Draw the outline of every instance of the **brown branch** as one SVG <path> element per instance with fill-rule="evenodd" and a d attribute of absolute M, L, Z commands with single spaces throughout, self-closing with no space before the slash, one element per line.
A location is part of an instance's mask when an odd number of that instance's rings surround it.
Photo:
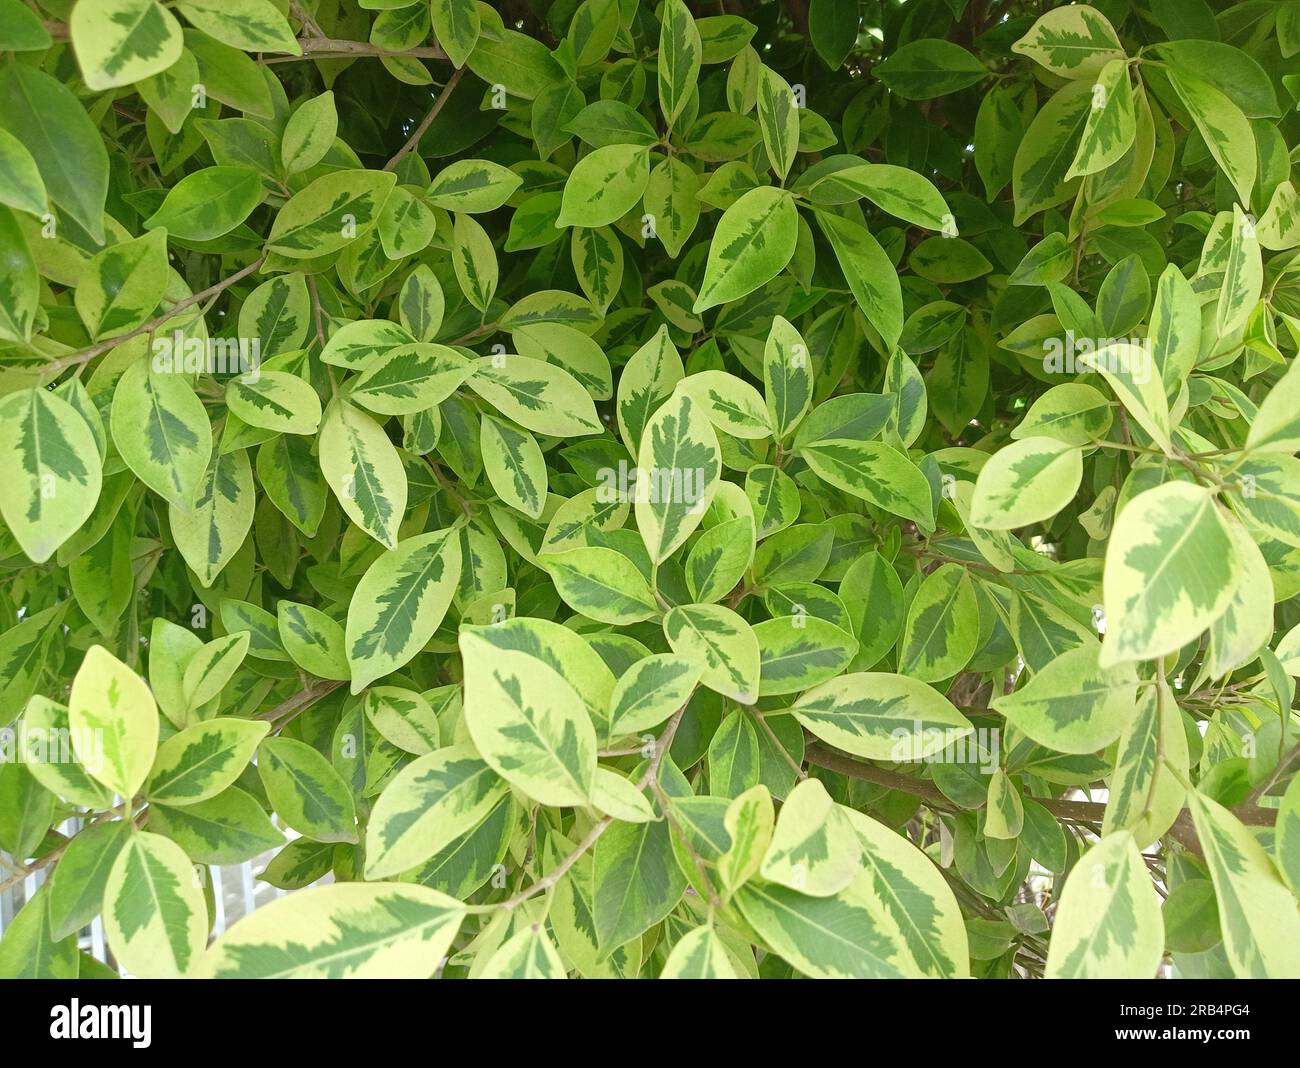
<path fill-rule="evenodd" d="M 303 29 L 314 38 L 320 39 L 329 37 L 321 28 L 310 13 L 296 0 L 290 0 L 290 7 L 294 15 L 299 18 Z"/>
<path fill-rule="evenodd" d="M 51 864 L 61 856 L 72 842 L 75 835 L 65 840 L 62 845 L 34 861 L 28 866 L 19 866 L 21 870 L 14 875 L 0 882 L 0 894 L 14 886 L 24 881 L 33 874 Z M 86 823 L 82 830 L 90 826 L 102 823 L 120 815 L 116 810 L 109 810 L 101 813 Z"/>
<path fill-rule="evenodd" d="M 344 684 L 340 680 L 321 680 L 311 684 L 273 708 L 260 714 L 257 718 L 275 723 L 279 727 L 308 708 L 314 703 Z"/>
<path fill-rule="evenodd" d="M 950 810 L 956 807 L 933 782 L 865 763 L 817 744 L 807 746 L 804 759 L 811 764 L 863 781 L 916 796 L 940 808 Z M 1060 799 L 1028 797 L 1056 816 L 1074 822 L 1095 822 L 1103 819 L 1107 807 L 1105 803 Z M 1248 801 L 1230 810 L 1242 823 L 1255 826 L 1272 826 L 1276 820 L 1277 810 L 1258 807 Z M 1187 832 L 1193 830 L 1189 815 L 1185 809 L 1180 815 L 1175 836 L 1185 842 Z"/>
<path fill-rule="evenodd" d="M 1285 753 L 1279 760 L 1272 774 L 1262 782 L 1248 794 L 1245 803 L 1253 805 L 1269 793 L 1288 772 L 1296 770 L 1300 765 L 1300 744 Z"/>
<path fill-rule="evenodd" d="M 464 68 L 458 68 L 453 73 L 441 90 L 428 112 L 399 151 L 384 166 L 383 171 L 392 171 L 403 158 L 415 149 L 427 130 L 444 106 L 464 72 Z"/>
<path fill-rule="evenodd" d="M 58 372 L 68 367 L 83 364 L 137 336 L 152 332 L 186 309 L 192 306 L 217 295 L 259 269 L 267 258 L 265 253 L 256 260 L 229 277 L 176 303 L 164 314 L 132 330 L 97 343 L 89 347 L 59 358 L 45 365 L 41 372 Z"/>
<path fill-rule="evenodd" d="M 370 43 L 318 37 L 297 38 L 302 51 L 301 55 L 275 53 L 273 58 L 264 60 L 264 64 L 301 61 L 317 58 L 394 57 L 446 60 L 448 56 L 441 47 L 434 45 L 415 47 L 395 52 Z"/>

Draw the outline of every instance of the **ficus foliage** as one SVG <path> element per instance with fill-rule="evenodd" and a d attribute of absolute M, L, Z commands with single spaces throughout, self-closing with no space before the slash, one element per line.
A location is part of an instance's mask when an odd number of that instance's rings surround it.
<path fill-rule="evenodd" d="M 101 914 L 115 963 L 134 976 L 1154 977 L 1300 975 L 1300 786 L 1293 678 L 1300 674 L 1300 202 L 1291 178 L 1300 87 L 1300 3 L 1110 0 L 1091 6 L 979 1 L 377 0 L 0 0 L 0 672 L 2 888 L 48 874 L 0 941 L 0 975 L 99 975 L 76 932 Z M 269 857 L 258 878 L 290 892 L 214 937 L 210 867 Z"/>

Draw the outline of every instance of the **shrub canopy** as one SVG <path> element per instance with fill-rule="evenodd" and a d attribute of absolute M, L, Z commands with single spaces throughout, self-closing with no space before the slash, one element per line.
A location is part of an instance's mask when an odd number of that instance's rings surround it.
<path fill-rule="evenodd" d="M 537 0 L 0 0 L 0 727 L 0 845 L 13 860 L 0 889 L 44 878 L 0 941 L 0 975 L 100 975 L 75 933 L 101 913 L 115 965 L 136 976 L 1137 976 L 1300 976 L 1300 787 L 1293 677 L 1300 674 L 1300 258 L 1300 202 L 1291 179 L 1300 91 L 1300 3 L 1116 0 L 1092 6 L 993 2 Z M 210 868 L 270 856 L 259 878 L 292 892 L 214 937 Z"/>

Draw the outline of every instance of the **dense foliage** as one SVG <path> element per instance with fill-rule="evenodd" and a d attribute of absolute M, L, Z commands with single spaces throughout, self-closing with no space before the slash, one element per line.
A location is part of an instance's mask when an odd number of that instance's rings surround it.
<path fill-rule="evenodd" d="M 101 975 L 76 933 L 101 913 L 115 963 L 134 976 L 1139 976 L 1300 976 L 1300 732 L 1292 707 L 1300 660 L 1300 201 L 1291 179 L 1300 88 L 1300 2 L 1111 0 L 1089 7 L 992 0 L 553 0 L 0 0 L 0 841 L 5 891 L 47 876 L 0 941 L 0 975 Z M 214 938 L 210 867 L 272 855 L 258 877 L 289 892 Z"/>

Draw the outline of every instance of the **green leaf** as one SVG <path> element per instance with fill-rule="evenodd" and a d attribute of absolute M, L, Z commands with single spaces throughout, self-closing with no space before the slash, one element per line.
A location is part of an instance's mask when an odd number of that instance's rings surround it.
<path fill-rule="evenodd" d="M 637 451 L 646 426 L 655 412 L 670 396 L 684 375 L 681 359 L 671 340 L 667 326 L 663 326 L 629 358 L 620 375 L 617 396 L 617 415 L 620 434 L 630 450 Z"/>
<path fill-rule="evenodd" d="M 868 759 L 898 761 L 923 759 L 973 731 L 973 727 L 944 696 L 910 676 L 881 673 L 857 673 L 841 676 L 804 693 L 792 708 L 795 718 L 815 736 L 848 753 Z"/>
<path fill-rule="evenodd" d="M 155 756 L 159 730 L 156 704 L 148 688 L 138 675 L 101 646 L 91 646 L 73 680 L 69 699 L 68 714 L 74 752 L 91 776 L 124 798 L 132 798 L 146 779 Z"/>
<path fill-rule="evenodd" d="M 464 906 L 444 894 L 422 886 L 384 883 L 342 883 L 312 888 L 268 904 L 240 921 L 210 947 L 194 974 L 214 978 L 428 978 L 439 967 L 464 917 Z"/>
<path fill-rule="evenodd" d="M 251 52 L 282 52 L 300 56 L 302 51 L 284 15 L 268 0 L 181 0 L 177 7 L 191 24 L 217 40 L 236 48 Z"/>
<path fill-rule="evenodd" d="M 67 708 L 37 694 L 27 702 L 22 721 L 28 745 L 36 748 L 27 753 L 26 766 L 36 780 L 50 792 L 76 805 L 94 809 L 108 808 L 112 802 L 112 795 L 90 777 L 84 764 L 73 758 Z"/>
<path fill-rule="evenodd" d="M 351 669 L 347 660 L 345 638 L 343 628 L 336 620 L 310 605 L 281 600 L 277 606 L 277 620 L 280 639 L 285 649 L 296 663 L 306 671 L 321 678 L 347 680 L 350 676 Z"/>
<path fill-rule="evenodd" d="M 319 397 L 309 384 L 297 376 L 281 371 L 260 371 L 255 381 L 243 375 L 232 378 L 226 386 L 226 403 L 228 408 L 245 423 L 279 433 L 294 434 L 315 434 L 321 420 L 321 406 Z"/>
<path fill-rule="evenodd" d="M 26 145 L 0 126 L 0 204 L 5 204 L 19 211 L 38 216 L 45 213 L 47 205 L 47 191 L 37 165 Z"/>
<path fill-rule="evenodd" d="M 100 493 L 102 474 L 100 454 L 87 421 L 67 400 L 43 389 L 16 391 L 0 400 L 0 463 L 7 472 L 8 491 L 0 496 L 0 514 L 27 556 L 37 563 L 43 563 L 90 517 Z"/>
<path fill-rule="evenodd" d="M 49 916 L 50 894 L 42 889 L 29 899 L 7 927 L 0 942 L 0 977 L 7 979 L 76 979 L 79 973 L 77 943 L 73 936 L 57 940 L 51 937 Z"/>
<path fill-rule="evenodd" d="M 239 329 L 241 334 L 259 339 L 260 351 L 271 354 L 297 350 L 303 345 L 308 334 L 311 311 L 311 300 L 304 276 L 298 272 L 272 278 L 258 286 L 240 308 Z M 249 381 L 260 377 L 260 367 L 247 367 L 240 380 Z"/>
<path fill-rule="evenodd" d="M 74 94 L 67 86 L 30 65 L 10 62 L 0 72 L 0 126 L 27 148 L 35 162 L 51 199 L 77 221 L 96 243 L 104 239 L 103 217 L 109 177 L 109 155 L 98 130 Z"/>
<path fill-rule="evenodd" d="M 1081 449 L 1053 437 L 1024 437 L 997 452 L 980 470 L 971 504 L 971 522 L 985 529 L 1008 530 L 1040 522 L 1051 517 L 1068 505 L 1078 491 L 1083 471 Z"/>
<path fill-rule="evenodd" d="M 1050 388 L 1030 406 L 1023 419 L 1010 433 L 1016 441 L 1034 438 L 1054 439 L 1064 445 L 1083 446 L 1101 438 L 1111 426 L 1111 403 L 1100 390 L 1084 383 L 1064 383 Z"/>
<path fill-rule="evenodd" d="M 753 704 L 758 695 L 760 664 L 759 640 L 753 630 L 737 613 L 720 605 L 698 604 L 674 607 L 664 618 L 664 632 L 673 651 L 697 665 L 702 671 L 700 682 L 705 686 L 745 704 Z"/>
<path fill-rule="evenodd" d="M 1259 300 L 1263 281 L 1263 270 L 1258 239 L 1254 222 L 1249 220 L 1238 205 L 1234 205 L 1232 236 L 1216 313 L 1216 325 L 1220 336 L 1227 336 L 1245 325 Z"/>
<path fill-rule="evenodd" d="M 179 59 L 183 44 L 180 25 L 171 13 L 153 0 L 104 0 L 94 4 L 79 4 L 73 9 L 69 25 L 72 43 L 87 87 L 97 91 L 128 85 L 166 69 Z"/>
<path fill-rule="evenodd" d="M 704 670 L 702 662 L 687 656 L 665 653 L 646 657 L 638 661 L 619 678 L 610 700 L 609 729 L 610 736 L 639 733 L 657 726 L 666 720 L 689 699 Z"/>
<path fill-rule="evenodd" d="M 114 860 L 104 888 L 104 926 L 108 941 L 118 965 L 138 978 L 177 978 L 186 975 L 204 948 L 208 927 L 207 907 L 191 861 L 179 846 L 168 839 L 150 832 L 134 832 L 129 836 Z"/>
<path fill-rule="evenodd" d="M 1092 87 L 1092 102 L 1076 154 L 1066 174 L 1066 179 L 1097 173 L 1119 161 L 1131 145 L 1136 134 L 1133 96 L 1126 59 L 1115 59 L 1106 63 Z"/>
<path fill-rule="evenodd" d="M 1037 742 L 1059 752 L 1086 753 L 1098 751 L 1116 739 L 1129 725 L 1134 715 L 1137 679 L 1130 665 L 1105 668 L 1098 666 L 1100 646 L 1090 643 L 1065 652 L 1033 675 L 1028 683 L 1011 694 L 994 699 L 992 705 L 1020 730 Z"/>
<path fill-rule="evenodd" d="M 695 313 L 738 299 L 761 287 L 777 275 L 791 260 L 796 247 L 798 215 L 790 194 L 783 190 L 760 186 L 744 194 L 727 209 L 718 223 L 710 247 L 703 282 L 693 309 Z"/>
<path fill-rule="evenodd" d="M 1248 119 L 1230 98 L 1209 82 L 1182 70 L 1170 68 L 1169 79 L 1204 140 L 1209 151 L 1232 186 L 1243 204 L 1249 204 L 1258 166 L 1254 135 Z"/>
<path fill-rule="evenodd" d="M 644 212 L 654 220 L 654 233 L 670 256 L 677 257 L 698 224 L 701 208 L 699 199 L 700 181 L 694 171 L 680 159 L 669 157 L 655 165 L 651 170 L 643 196 Z"/>
<path fill-rule="evenodd" d="M 1296 370 L 1297 365 L 1294 360 L 1264 398 L 1249 429 L 1246 440 L 1248 448 L 1255 451 L 1285 453 L 1300 451 L 1300 409 L 1296 408 L 1300 400 L 1300 371 Z"/>
<path fill-rule="evenodd" d="M 638 145 L 611 145 L 594 150 L 577 163 L 566 182 L 557 226 L 602 227 L 618 221 L 639 202 L 649 180 L 648 150 Z"/>
<path fill-rule="evenodd" d="M 342 777 L 322 754 L 302 741 L 281 737 L 270 737 L 261 743 L 257 752 L 257 768 L 262 784 L 275 811 L 291 829 L 320 842 L 357 842 L 356 813 L 352 795 Z"/>
<path fill-rule="evenodd" d="M 764 349 L 764 396 L 774 434 L 779 440 L 788 437 L 797 427 L 811 406 L 813 394 L 813 371 L 807 346 L 801 335 L 792 324 L 781 316 L 775 316 Z"/>
<path fill-rule="evenodd" d="M 341 249 L 366 233 L 376 223 L 384 201 L 395 185 L 395 176 L 389 172 L 366 170 L 342 170 L 320 177 L 295 194 L 278 210 L 268 238 L 268 249 L 282 256 L 295 259 L 323 256 Z"/>
<path fill-rule="evenodd" d="M 763 621 L 753 627 L 760 649 L 760 694 L 764 696 L 799 692 L 833 677 L 848 667 L 857 651 L 857 642 L 852 634 L 830 622 L 807 614 L 802 604 L 796 603 L 792 614 Z"/>
<path fill-rule="evenodd" d="M 638 787 L 620 774 L 598 766 L 593 786 L 593 804 L 598 810 L 624 822 L 635 823 L 651 822 L 658 819 L 648 800 Z"/>
<path fill-rule="evenodd" d="M 1012 183 L 1015 206 L 1014 224 L 1019 225 L 1038 212 L 1058 205 L 1073 195 L 1077 188 L 1077 180 L 1066 177 L 1077 148 L 1077 142 L 1091 112 L 1091 91 L 1085 81 L 1068 82 L 1040 108 L 1027 128 L 1014 157 L 1012 172 Z"/>
<path fill-rule="evenodd" d="M 327 91 L 318 96 L 308 99 L 295 111 L 286 124 L 281 140 L 281 160 L 286 173 L 292 174 L 308 170 L 320 162 L 332 147 L 337 131 L 338 119 L 333 92 Z"/>
<path fill-rule="evenodd" d="M 134 835 L 132 828 L 123 819 L 88 826 L 73 837 L 57 864 L 48 889 L 49 929 L 56 942 L 76 933 L 101 913 L 105 899 L 104 891 L 116 859 Z"/>
<path fill-rule="evenodd" d="M 684 542 L 700 523 L 716 492 L 721 468 L 721 456 L 716 436 L 703 408 L 687 393 L 678 389 L 646 424 L 638 457 L 638 479 L 635 506 L 636 522 L 652 562 L 657 563 L 666 559 Z"/>
<path fill-rule="evenodd" d="M 808 779 L 799 783 L 785 800 L 760 869 L 763 879 L 814 897 L 831 897 L 855 881 L 861 866 L 860 846 L 852 824 L 831 798 L 820 780 Z"/>
<path fill-rule="evenodd" d="M 979 615 L 974 585 L 967 570 L 959 564 L 944 564 L 925 578 L 910 603 L 899 648 L 899 664 L 901 672 L 925 682 L 935 682 L 953 677 L 967 664 L 975 651 L 979 635 Z"/>
<path fill-rule="evenodd" d="M 522 181 L 519 175 L 489 160 L 473 159 L 454 162 L 440 172 L 430 185 L 424 197 L 429 205 L 450 211 L 477 213 L 492 211 L 508 201 Z"/>
<path fill-rule="evenodd" d="M 1108 781 L 1109 793 L 1103 829 L 1104 835 L 1122 829 L 1132 831 L 1139 848 L 1145 848 L 1168 830 L 1182 810 L 1186 793 L 1176 774 L 1186 777 L 1189 765 L 1188 742 L 1174 696 L 1163 680 L 1139 693 L 1136 715 L 1131 715 L 1117 745 L 1114 773 Z"/>
<path fill-rule="evenodd" d="M 866 228 L 850 220 L 820 212 L 817 219 L 833 248 L 838 262 L 850 289 L 863 315 L 891 349 L 896 344 L 902 332 L 903 312 L 901 292 L 897 272 L 879 243 Z"/>
<path fill-rule="evenodd" d="M 811 897 L 781 886 L 750 884 L 740 889 L 735 900 L 745 919 L 774 952 L 811 978 L 905 978 L 914 970 L 900 943 L 881 929 L 871 906 L 874 902 L 867 884 L 869 877 L 864 871 L 845 889 L 830 897 Z"/>
<path fill-rule="evenodd" d="M 431 0 L 430 13 L 433 27 L 437 39 L 454 65 L 458 67 L 464 66 L 466 59 L 473 50 L 480 32 L 480 15 L 473 0 Z"/>
<path fill-rule="evenodd" d="M 253 522 L 255 493 L 251 471 L 246 452 L 215 454 L 198 492 L 193 508 L 182 508 L 172 503 L 168 513 L 170 527 L 178 549 L 203 586 L 210 587 L 244 542 Z"/>
<path fill-rule="evenodd" d="M 658 54 L 658 93 L 660 106 L 667 124 L 670 129 L 686 107 L 696 89 L 702 58 L 702 43 L 699 31 L 689 9 L 682 0 L 665 0 L 660 19 L 661 25 Z"/>
<path fill-rule="evenodd" d="M 927 526 L 932 522 L 932 500 L 928 483 L 918 468 L 900 452 L 883 442 L 855 440 L 847 437 L 814 437 L 820 433 L 830 434 L 844 432 L 842 427 L 822 427 L 817 420 L 818 408 L 801 428 L 796 445 L 799 454 L 818 477 L 832 485 L 896 515 L 901 515 Z"/>
<path fill-rule="evenodd" d="M 358 583 L 349 604 L 346 628 L 347 657 L 352 677 L 352 692 L 357 694 L 373 681 L 404 666 L 424 647 L 442 622 L 460 578 L 462 563 L 461 541 L 455 527 L 406 538 L 395 548 L 379 556 Z"/>
<path fill-rule="evenodd" d="M 717 601 L 733 590 L 741 580 L 753 561 L 755 546 L 754 522 L 747 514 L 733 520 L 729 520 L 707 530 L 696 539 L 686 560 L 686 580 L 693 597 L 698 602 Z"/>
<path fill-rule="evenodd" d="M 1183 482 L 1172 482 L 1147 491 L 1130 501 L 1119 515 L 1107 547 L 1104 578 L 1107 630 L 1100 663 L 1104 666 L 1171 653 L 1200 635 L 1229 605 L 1241 566 L 1240 554 L 1211 491 Z"/>
<path fill-rule="evenodd" d="M 1080 857 L 1066 881 L 1059 900 L 1045 972 L 1049 978 L 1152 979 L 1163 957 L 1164 933 L 1159 900 L 1131 834 L 1121 831 L 1106 836 Z"/>
<path fill-rule="evenodd" d="M 545 361 L 524 356 L 506 355 L 481 362 L 468 382 L 471 389 L 505 416 L 534 433 L 556 437 L 581 436 L 600 432 L 601 427 L 591 396 L 569 372 Z"/>
<path fill-rule="evenodd" d="M 483 418 L 480 445 L 487 477 L 502 501 L 534 519 L 539 518 L 545 505 L 547 490 L 546 464 L 540 447 L 530 433 L 485 414 Z"/>
<path fill-rule="evenodd" d="M 693 929 L 675 943 L 660 974 L 660 979 L 735 979 L 739 977 L 721 941 L 712 926 L 706 925 Z"/>
<path fill-rule="evenodd" d="M 41 51 L 51 46 L 52 38 L 35 12 L 26 8 L 17 0 L 5 0 L 2 6 L 5 23 L 3 32 L 0 36 L 0 42 L 6 50 L 19 51 Z"/>
<path fill-rule="evenodd" d="M 702 371 L 683 378 L 677 387 L 678 392 L 689 395 L 714 427 L 734 437 L 749 439 L 765 438 L 772 435 L 763 399 L 756 389 L 736 376 L 724 371 Z"/>
<path fill-rule="evenodd" d="M 311 455 L 309 442 L 298 436 L 284 436 L 271 439 L 258 450 L 257 465 L 258 480 L 270 501 L 296 528 L 309 537 L 315 535 L 325 509 L 328 490 L 317 459 Z"/>
<path fill-rule="evenodd" d="M 196 241 L 208 241 L 228 233 L 249 217 L 262 201 L 265 193 L 261 176 L 252 168 L 241 166 L 214 166 L 199 170 L 185 176 L 168 191 L 161 205 L 144 223 L 150 229 L 164 229 L 169 236 Z"/>
<path fill-rule="evenodd" d="M 1108 63 L 1124 59 L 1125 53 L 1112 25 L 1101 12 L 1087 5 L 1073 4 L 1048 11 L 1040 17 L 1023 37 L 1012 45 L 1013 51 L 1031 58 L 1052 73 L 1065 78 L 1084 79 L 1097 77 Z"/>
<path fill-rule="evenodd" d="M 1300 920 L 1295 911 L 1295 900 L 1256 838 L 1227 810 L 1198 790 L 1188 795 L 1197 834 L 1202 843 L 1217 897 L 1224 949 L 1235 976 L 1241 978 L 1291 978 L 1300 975 Z"/>
<path fill-rule="evenodd" d="M 246 767 L 258 745 L 270 728 L 265 722 L 220 718 L 192 725 L 160 745 L 148 782 L 146 792 L 151 802 L 174 806 L 194 804 L 213 797 L 233 784 Z"/>
<path fill-rule="evenodd" d="M 250 643 L 248 632 L 229 634 L 206 643 L 186 656 L 181 683 L 182 697 L 189 711 L 197 711 L 218 695 L 242 663 Z"/>
<path fill-rule="evenodd" d="M 180 808 L 159 805 L 151 809 L 151 825 L 158 832 L 178 843 L 193 861 L 215 865 L 242 864 L 284 844 L 284 836 L 272 823 L 259 802 L 251 795 L 235 787 L 230 787 L 211 799 Z"/>
<path fill-rule="evenodd" d="M 96 339 L 128 332 L 152 318 L 167 285 L 166 231 L 154 230 L 142 237 L 111 246 L 89 260 L 75 295 L 76 308 L 90 335 Z"/>
<path fill-rule="evenodd" d="M 1144 347 L 1127 342 L 1113 342 L 1094 352 L 1081 355 L 1079 360 L 1084 366 L 1100 372 L 1130 414 L 1162 450 L 1171 452 L 1171 417 L 1162 379 L 1153 372 L 1151 352 Z"/>
<path fill-rule="evenodd" d="M 453 746 L 424 755 L 405 767 L 388 785 L 375 803 L 367 829 L 366 879 L 380 879 L 412 869 L 478 825 L 507 793 L 507 784 L 468 746 Z"/>
<path fill-rule="evenodd" d="M 832 70 L 840 68 L 856 43 L 860 22 L 858 5 L 852 0 L 811 0 L 808 11 L 809 37 L 818 54 Z"/>
<path fill-rule="evenodd" d="M 208 471 L 212 448 L 212 431 L 203 405 L 182 374 L 153 370 L 148 360 L 138 360 L 129 366 L 114 389 L 110 423 L 113 440 L 123 460 L 144 484 L 179 508 L 190 508 L 195 504 Z"/>
<path fill-rule="evenodd" d="M 633 561 L 613 548 L 594 546 L 583 546 L 543 555 L 541 561 L 548 571 L 561 598 L 575 611 L 591 619 L 615 625 L 624 625 L 650 618 L 659 612 L 654 590 Z"/>
<path fill-rule="evenodd" d="M 933 861 L 901 835 L 854 809 L 840 808 L 860 839 L 862 862 L 871 879 L 858 885 L 868 894 L 869 905 L 881 928 L 897 932 L 895 940 L 914 966 L 916 973 L 930 977 L 961 978 L 968 976 L 969 949 L 966 928 L 953 891 Z"/>
<path fill-rule="evenodd" d="M 365 713 L 381 735 L 399 748 L 418 755 L 425 755 L 438 747 L 441 733 L 434 709 L 423 696 L 398 687 L 383 686 L 370 688 L 365 695 Z"/>
<path fill-rule="evenodd" d="M 353 380 L 347 394 L 351 401 L 381 415 L 410 415 L 427 409 L 446 399 L 476 371 L 473 363 L 452 347 L 437 344 L 416 343 L 399 345 L 367 360 L 361 373 Z"/>
<path fill-rule="evenodd" d="M 874 666 L 895 643 L 902 631 L 904 620 L 904 605 L 902 585 L 894 568 L 880 552 L 874 550 L 862 556 L 851 565 L 841 579 L 838 591 L 859 640 L 857 663 L 865 667 Z"/>
<path fill-rule="evenodd" d="M 346 401 L 334 400 L 325 409 L 320 432 L 320 467 L 338 502 L 350 519 L 383 545 L 391 549 L 397 547 L 397 529 L 405 513 L 408 489 L 406 475 L 396 451 L 380 425 L 362 411 Z"/>
<path fill-rule="evenodd" d="M 1300 778 L 1293 778 L 1282 799 L 1276 822 L 1275 855 L 1278 872 L 1294 894 L 1300 883 L 1300 841 L 1295 837 L 1300 831 Z"/>
<path fill-rule="evenodd" d="M 927 38 L 912 41 L 895 50 L 884 62 L 877 65 L 873 71 L 896 95 L 909 100 L 926 100 L 958 91 L 981 81 L 988 75 L 988 71 L 977 58 L 961 46 L 945 40 Z"/>
<path fill-rule="evenodd" d="M 530 924 L 506 941 L 487 961 L 478 977 L 482 979 L 567 979 L 565 965 L 551 939 L 539 924 Z"/>
<path fill-rule="evenodd" d="M 668 915 L 681 899 L 686 887 L 686 880 L 674 856 L 671 833 L 666 820 L 650 823 L 615 823 L 598 840 L 593 852 L 593 885 L 592 917 L 600 956 L 608 958 L 615 949 L 641 934 Z"/>
<path fill-rule="evenodd" d="M 503 778 L 536 801 L 546 805 L 587 805 L 590 800 L 596 764 L 596 736 L 591 722 L 569 682 L 544 663 L 528 654 L 494 647 L 472 630 L 465 629 L 460 633 L 460 647 L 465 666 L 465 722 L 476 747 L 491 767 Z"/>
<path fill-rule="evenodd" d="M 780 179 L 785 180 L 797 155 L 799 140 L 799 107 L 789 84 L 771 68 L 763 65 L 760 76 L 758 102 L 759 121 L 768 158 Z"/>
<path fill-rule="evenodd" d="M 945 199 L 929 179 L 908 168 L 887 164 L 863 164 L 836 170 L 828 180 L 835 186 L 867 199 L 889 214 L 918 226 L 943 231 L 950 237 L 956 237 L 955 223 Z"/>

